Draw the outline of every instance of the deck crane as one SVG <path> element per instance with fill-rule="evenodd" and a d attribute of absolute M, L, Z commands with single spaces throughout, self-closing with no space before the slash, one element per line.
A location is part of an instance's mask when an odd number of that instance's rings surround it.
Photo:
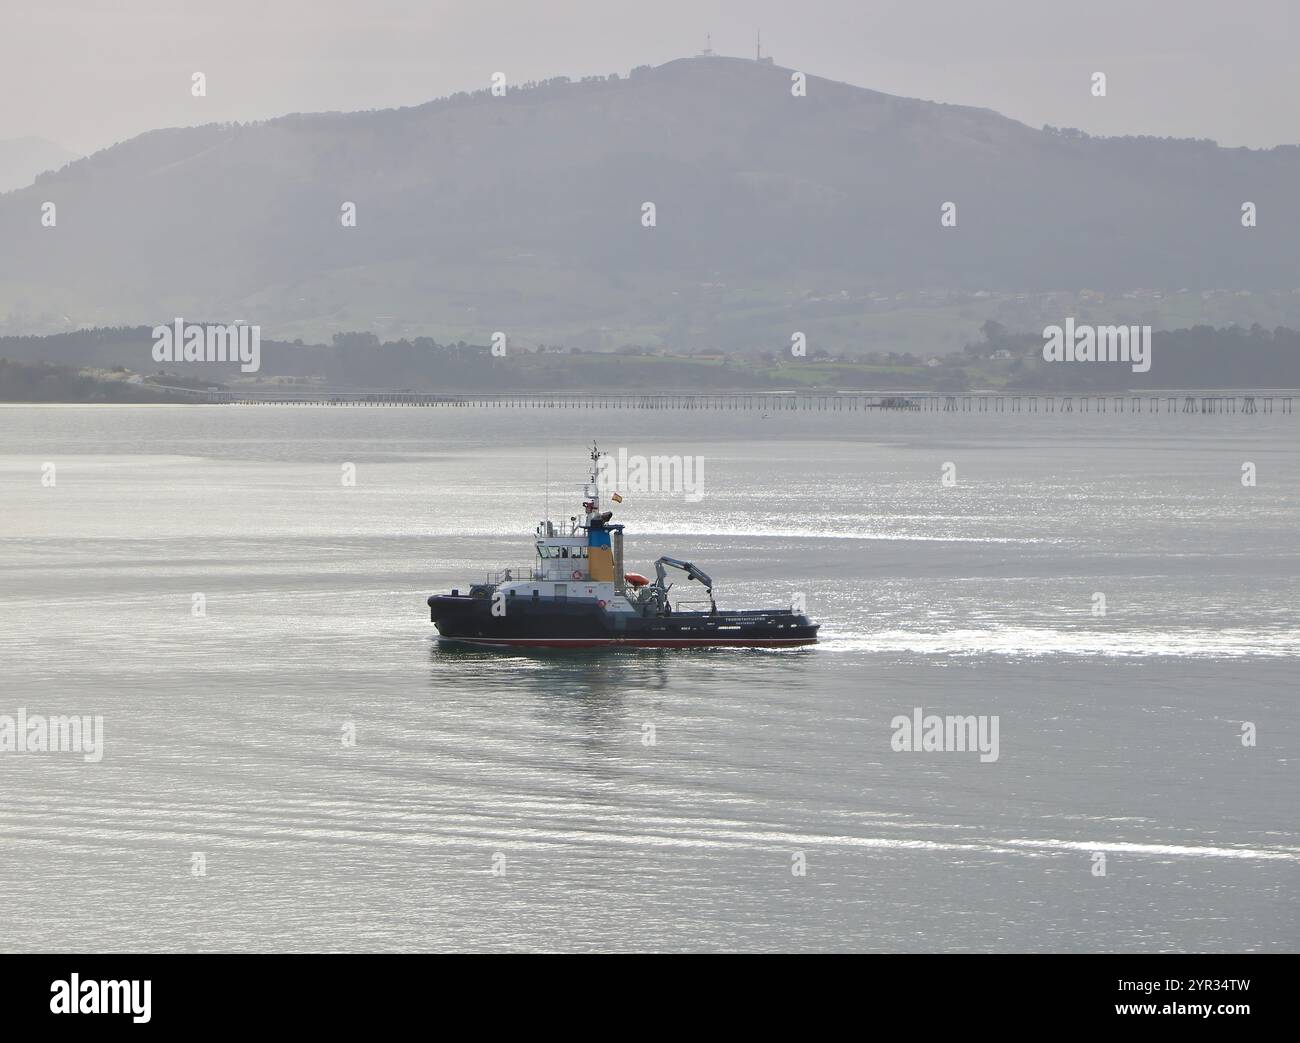
<path fill-rule="evenodd" d="M 685 572 L 689 581 L 698 581 L 704 586 L 709 598 L 711 607 L 710 611 L 716 613 L 716 603 L 713 597 L 711 577 L 691 563 L 670 557 L 665 556 L 655 560 L 656 583 L 663 605 L 667 605 L 667 592 L 670 586 L 665 583 L 666 577 L 666 566 L 675 568 Z"/>

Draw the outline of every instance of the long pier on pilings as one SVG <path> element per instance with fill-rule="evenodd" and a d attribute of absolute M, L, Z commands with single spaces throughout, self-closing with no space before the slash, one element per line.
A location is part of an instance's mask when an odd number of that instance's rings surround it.
<path fill-rule="evenodd" d="M 405 391 L 335 390 L 293 388 L 203 389 L 150 385 L 200 402 L 239 405 L 539 409 L 611 409 L 676 411 L 829 412 L 1040 413 L 1292 414 L 1300 389 L 1224 390 L 1172 390 L 1074 394 L 991 391 L 944 392 L 844 391 L 665 392 L 656 394 L 633 392 L 583 392 L 425 393 Z"/>

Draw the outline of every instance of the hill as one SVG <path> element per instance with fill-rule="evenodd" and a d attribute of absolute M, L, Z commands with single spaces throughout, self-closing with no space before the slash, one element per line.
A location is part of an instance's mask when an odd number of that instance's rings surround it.
<path fill-rule="evenodd" d="M 806 98 L 791 96 L 791 70 L 747 60 L 702 56 L 634 70 L 628 78 L 549 81 L 494 97 L 484 90 L 397 110 L 284 116 L 264 123 L 157 130 L 102 151 L 0 198 L 0 331 L 11 333 L 168 321 L 179 314 L 261 323 L 269 336 L 325 339 L 339 329 L 484 342 L 498 329 L 525 343 L 564 343 L 593 349 L 632 344 L 781 350 L 795 328 L 833 349 L 921 335 L 958 347 L 989 313 L 984 299 L 1088 288 L 1112 294 L 1134 286 L 1174 291 L 1246 290 L 1300 303 L 1300 199 L 1300 148 L 1224 149 L 1205 141 L 1091 138 L 1076 132 L 1036 130 L 987 110 L 901 98 L 809 75 Z M 1242 202 L 1258 206 L 1259 227 L 1241 227 Z M 940 206 L 957 203 L 957 227 L 940 227 Z M 57 227 L 40 226 L 43 201 L 57 204 Z M 355 202 L 357 227 L 342 227 L 340 207 Z M 917 305 L 891 328 L 901 296 Z M 641 224 L 646 200 L 657 207 L 655 227 Z"/>

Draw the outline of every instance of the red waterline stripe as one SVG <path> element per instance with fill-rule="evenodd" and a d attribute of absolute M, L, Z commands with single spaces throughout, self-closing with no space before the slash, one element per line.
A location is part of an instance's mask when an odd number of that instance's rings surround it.
<path fill-rule="evenodd" d="M 439 635 L 442 640 L 483 645 L 502 646 L 524 645 L 534 647 L 598 647 L 610 645 L 625 647 L 667 647 L 722 646 L 758 647 L 807 645 L 818 643 L 816 638 L 666 638 L 656 639 L 594 638 L 499 638 L 459 637 Z"/>

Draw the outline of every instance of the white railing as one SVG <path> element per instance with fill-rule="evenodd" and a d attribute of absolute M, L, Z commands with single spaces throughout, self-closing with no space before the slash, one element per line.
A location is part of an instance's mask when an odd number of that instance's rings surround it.
<path fill-rule="evenodd" d="M 539 581 L 543 578 L 541 569 L 532 564 L 521 566 L 509 566 L 503 567 L 487 577 L 487 582 L 494 585 L 499 585 L 503 583 Z"/>

